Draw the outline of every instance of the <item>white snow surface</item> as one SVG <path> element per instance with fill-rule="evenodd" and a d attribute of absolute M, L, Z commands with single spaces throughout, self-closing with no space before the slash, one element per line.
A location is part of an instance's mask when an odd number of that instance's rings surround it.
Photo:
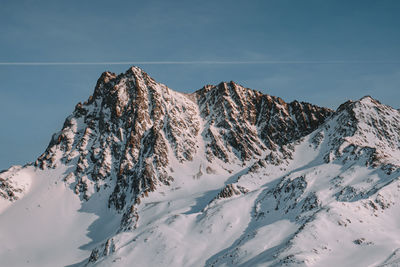
<path fill-rule="evenodd" d="M 30 166 L 21 169 L 15 178 L 27 181 L 30 185 L 29 189 L 25 192 L 23 197 L 10 205 L 0 214 L 0 266 L 66 266 L 86 259 L 88 253 L 85 247 L 97 239 L 101 238 L 113 228 L 114 214 L 105 208 L 101 207 L 94 200 L 83 204 L 68 186 L 58 178 L 67 170 L 65 166 L 52 170 L 39 171 Z M 97 225 L 96 220 L 100 218 L 106 218 L 105 224 Z"/>
<path fill-rule="evenodd" d="M 57 168 L 41 170 L 32 166 L 14 167 L 0 175 L 7 178 L 17 188 L 22 188 L 17 194 L 18 199 L 11 201 L 0 198 L 0 266 L 295 266 L 400 266 L 400 207 L 399 132 L 395 126 L 400 120 L 398 111 L 367 98 L 350 104 L 357 120 L 354 129 L 342 122 L 354 120 L 346 110 L 339 111 L 317 130 L 293 144 L 293 157 L 276 165 L 267 162 L 255 169 L 257 162 L 264 159 L 268 151 L 244 164 L 235 162 L 225 163 L 216 158 L 211 162 L 207 159 L 202 131 L 206 126 L 198 111 L 192 110 L 190 116 L 200 125 L 199 135 L 193 136 L 188 128 L 182 138 L 188 137 L 196 144 L 195 155 L 192 161 L 181 161 L 180 150 L 168 149 L 169 167 L 175 180 L 169 185 L 160 185 L 136 206 L 139 217 L 136 228 L 130 231 L 120 231 L 121 214 L 108 207 L 109 191 L 91 189 L 89 201 L 75 195 L 73 185 L 63 179 L 71 166 L 55 158 Z M 94 248 L 104 248 L 103 255 L 94 262 L 87 261 Z M 225 198 L 218 194 L 231 183 L 237 192 Z M 172 93 L 174 101 L 191 101 L 187 95 Z M 128 102 L 126 92 L 122 90 L 118 95 L 122 108 Z M 82 131 L 79 121 L 73 121 L 75 132 Z M 106 156 L 107 165 L 111 165 L 112 157 Z M 381 131 L 383 123 L 386 125 L 384 137 Z M 232 151 L 230 157 L 235 158 Z"/>

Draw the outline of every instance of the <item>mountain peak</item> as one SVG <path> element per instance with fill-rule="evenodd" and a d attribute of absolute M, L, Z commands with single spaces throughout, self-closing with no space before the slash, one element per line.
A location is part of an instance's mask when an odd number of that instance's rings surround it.
<path fill-rule="evenodd" d="M 223 81 L 215 85 L 209 85 L 211 84 L 206 85 L 202 88 L 193 93 L 198 95 L 199 96 L 203 96 L 205 92 L 206 93 L 210 91 L 215 91 L 211 94 L 215 94 L 228 96 L 238 92 L 239 91 L 245 91 L 249 90 L 254 91 L 254 90 L 247 88 L 244 87 L 233 81 L 228 82 L 224 81 Z"/>
<path fill-rule="evenodd" d="M 140 68 L 135 66 L 132 66 L 124 73 L 118 75 L 114 73 L 107 71 L 103 72 L 99 78 L 97 82 L 93 96 L 95 98 L 107 96 L 117 91 L 122 90 L 129 88 L 129 90 L 136 89 L 144 84 L 149 83 L 156 83 L 149 75 Z"/>
<path fill-rule="evenodd" d="M 372 106 L 378 107 L 382 107 L 387 105 L 384 105 L 380 102 L 372 97 L 368 95 L 365 96 L 361 98 L 357 101 L 355 101 L 355 102 L 364 106 L 365 107 L 374 107 Z"/>
<path fill-rule="evenodd" d="M 144 70 L 139 67 L 135 66 L 131 66 L 124 74 L 121 74 L 121 76 L 127 76 L 132 75 L 137 78 L 140 77 L 144 76 L 144 75 L 148 76 L 148 75 Z"/>
<path fill-rule="evenodd" d="M 345 266 L 362 250 L 379 248 L 379 257 L 361 266 L 379 263 L 385 257 L 391 259 L 398 242 L 397 233 L 392 235 L 393 225 L 399 225 L 395 201 L 399 202 L 400 144 L 400 113 L 368 96 L 344 103 L 336 111 L 299 101 L 286 102 L 282 99 L 247 88 L 232 81 L 206 86 L 190 95 L 176 92 L 157 82 L 140 68 L 132 67 L 122 74 L 104 72 L 99 78 L 93 96 L 86 102 L 78 104 L 59 132 L 54 134 L 46 150 L 33 165 L 15 167 L 0 173 L 0 213 L 0 234 L 4 242 L 0 243 L 0 257 L 9 267 L 29 264 L 56 266 L 77 262 L 84 266 L 134 265 L 155 266 L 165 264 L 176 266 L 269 265 L 313 264 L 322 266 L 331 263 Z M 339 254 L 350 261 L 336 263 Z M 80 257 L 70 256 L 70 249 Z M 62 262 L 57 255 L 66 255 Z M 54 242 L 55 238 L 69 242 Z M 380 255 L 385 247 L 387 255 Z"/>
<path fill-rule="evenodd" d="M 339 107 L 325 128 L 330 128 L 329 133 L 323 134 L 330 137 L 328 152 L 336 151 L 336 155 L 340 156 L 347 151 L 352 151 L 353 155 L 364 152 L 368 154 L 367 164 L 372 164 L 376 165 L 383 164 L 391 164 L 400 166 L 399 154 L 400 140 L 400 112 L 392 107 L 382 104 L 370 96 L 365 96 L 356 101 L 347 101 Z"/>
<path fill-rule="evenodd" d="M 338 110 L 345 109 L 350 109 L 354 107 L 359 104 L 370 106 L 382 105 L 380 102 L 369 95 L 366 95 L 359 99 L 354 101 L 353 100 L 349 100 L 339 106 Z"/>
<path fill-rule="evenodd" d="M 368 95 L 366 95 L 362 97 L 358 100 L 361 101 L 378 101 L 376 100 L 372 97 L 373 96 Z"/>
<path fill-rule="evenodd" d="M 182 163 L 200 159 L 200 165 L 206 166 L 216 161 L 226 164 L 246 165 L 251 159 L 260 159 L 267 149 L 279 153 L 288 144 L 312 132 L 332 114 L 331 110 L 304 103 L 297 102 L 288 104 L 282 100 L 239 85 L 233 82 L 222 82 L 216 86 L 208 85 L 190 95 L 178 93 L 155 81 L 138 67 L 132 67 L 123 74 L 117 75 L 108 71 L 102 74 L 96 86 L 94 96 L 87 102 L 77 105 L 76 110 L 66 121 L 62 130 L 55 134 L 46 151 L 35 163 L 41 168 L 51 168 L 61 163 L 75 162 L 76 166 L 71 175 L 67 174 L 77 193 L 86 198 L 90 198 L 90 187 L 98 188 L 105 185 L 104 179 L 110 178 L 117 179 L 117 184 L 109 202 L 122 210 L 131 198 L 138 199 L 146 192 L 153 191 L 162 184 L 167 185 L 173 181 L 174 174 L 168 166 L 172 160 Z M 125 192 L 126 187 L 134 188 L 129 198 Z"/>

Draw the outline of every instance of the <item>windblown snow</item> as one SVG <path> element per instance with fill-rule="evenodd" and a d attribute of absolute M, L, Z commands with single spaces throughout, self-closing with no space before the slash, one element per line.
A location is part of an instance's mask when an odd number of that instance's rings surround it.
<path fill-rule="evenodd" d="M 178 93 L 155 81 L 139 68 L 133 67 L 123 74 L 103 73 L 88 101 L 78 104 L 72 114 L 67 118 L 61 131 L 54 134 L 47 149 L 34 163 L 10 168 L 0 173 L 0 266 L 299 266 L 400 266 L 400 112 L 369 97 L 344 103 L 336 111 L 297 101 L 287 103 L 280 99 L 241 86 L 233 82 L 208 85 L 191 94 Z"/>

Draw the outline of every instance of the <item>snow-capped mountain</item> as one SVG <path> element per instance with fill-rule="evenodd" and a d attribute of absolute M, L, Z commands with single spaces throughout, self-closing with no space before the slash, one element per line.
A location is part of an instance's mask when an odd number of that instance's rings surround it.
<path fill-rule="evenodd" d="M 208 85 L 191 94 L 179 93 L 157 82 L 139 68 L 133 67 L 123 74 L 103 73 L 98 81 L 93 94 L 86 102 L 78 104 L 59 132 L 54 134 L 46 150 L 34 163 L 10 168 L 0 173 L 0 257 L 6 266 L 137 266 L 273 266 L 296 265 L 335 266 L 362 266 L 371 265 L 394 266 L 400 263 L 399 215 L 400 112 L 369 97 L 344 103 L 336 111 L 297 101 L 287 103 L 280 99 L 241 86 L 233 82 Z"/>

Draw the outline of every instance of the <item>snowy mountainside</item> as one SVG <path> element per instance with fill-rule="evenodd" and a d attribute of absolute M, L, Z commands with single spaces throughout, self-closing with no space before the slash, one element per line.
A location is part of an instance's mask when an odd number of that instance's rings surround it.
<path fill-rule="evenodd" d="M 46 151 L 35 163 L 40 169 L 55 168 L 60 164 L 70 164 L 75 168 L 63 178 L 84 199 L 89 199 L 91 195 L 102 190 L 113 190 L 109 199 L 109 205 L 119 210 L 125 210 L 124 218 L 130 219 L 122 222 L 124 226 L 130 228 L 136 224 L 133 220 L 137 217 L 134 205 L 140 203 L 141 199 L 161 186 L 169 186 L 174 181 L 175 171 L 185 165 L 194 165 L 198 172 L 194 173 L 215 173 L 213 164 L 220 162 L 227 173 L 234 164 L 242 165 L 266 151 L 287 150 L 284 146 L 290 140 L 294 140 L 309 133 L 319 125 L 332 113 L 329 109 L 321 108 L 309 104 L 294 102 L 288 105 L 282 100 L 240 86 L 234 83 L 222 83 L 217 86 L 208 86 L 190 95 L 178 93 L 155 81 L 139 68 L 132 67 L 124 74 L 118 76 L 108 72 L 103 73 L 96 86 L 94 94 L 83 104 L 78 104 L 73 114 L 66 119 L 62 131 L 54 135 Z"/>
<path fill-rule="evenodd" d="M 14 201 L 18 200 L 28 189 L 30 185 L 29 175 L 26 175 L 21 166 L 13 166 L 7 170 L 1 171 L 0 174 L 0 200 L 2 204 L 0 208 L 4 208 L 9 205 Z"/>
<path fill-rule="evenodd" d="M 29 264 L 35 266 L 127 266 L 132 265 L 155 266 L 367 266 L 395 266 L 400 262 L 398 234 L 400 185 L 399 181 L 400 112 L 369 97 L 344 103 L 336 111 L 297 101 L 286 103 L 281 99 L 229 82 L 206 86 L 191 94 L 178 93 L 157 82 L 139 68 L 133 67 L 123 74 L 103 73 L 98 81 L 93 95 L 85 103 L 79 103 L 65 122 L 61 131 L 54 134 L 46 151 L 32 164 L 12 168 L 0 174 L 0 256 L 8 266 Z"/>
<path fill-rule="evenodd" d="M 295 147 L 295 155 L 293 161 L 289 163 L 286 171 L 280 173 L 264 163 L 257 163 L 256 168 L 240 178 L 237 184 L 259 192 L 258 198 L 254 202 L 252 213 L 252 221 L 239 239 L 221 254 L 216 254 L 206 262 L 210 265 L 240 265 L 251 266 L 255 265 L 288 266 L 296 265 L 307 266 L 394 266 L 399 263 L 398 256 L 399 242 L 397 238 L 400 189 L 399 177 L 400 173 L 397 154 L 399 149 L 399 126 L 400 112 L 382 104 L 370 97 L 365 97 L 358 101 L 350 101 L 340 106 L 334 115 L 316 131 L 308 136 Z M 263 181 L 257 181 L 261 177 L 265 177 Z M 277 240 L 271 244 L 268 240 Z"/>

